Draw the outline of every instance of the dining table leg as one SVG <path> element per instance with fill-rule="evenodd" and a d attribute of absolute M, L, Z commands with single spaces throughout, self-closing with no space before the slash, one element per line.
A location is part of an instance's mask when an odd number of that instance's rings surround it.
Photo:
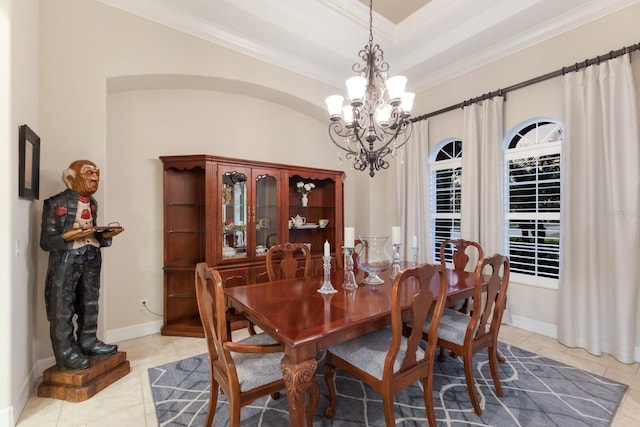
<path fill-rule="evenodd" d="M 298 363 L 292 363 L 289 357 L 286 354 L 281 361 L 281 368 L 286 387 L 290 418 L 290 426 L 295 427 L 304 427 L 306 400 L 307 393 L 309 396 L 309 406 L 307 416 L 307 423 L 308 427 L 312 427 L 312 421 L 315 408 L 319 399 L 319 387 L 317 383 L 316 376 L 317 362 L 315 358 Z"/>

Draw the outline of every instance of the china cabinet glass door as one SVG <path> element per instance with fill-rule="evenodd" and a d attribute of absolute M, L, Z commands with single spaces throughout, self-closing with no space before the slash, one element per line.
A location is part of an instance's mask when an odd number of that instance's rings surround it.
<path fill-rule="evenodd" d="M 221 253 L 223 259 L 229 259 L 244 258 L 248 257 L 247 246 L 248 206 L 247 182 L 248 177 L 246 172 L 235 170 L 222 173 L 222 200 L 221 207 L 222 244 Z"/>
<path fill-rule="evenodd" d="M 262 174 L 254 172 L 256 185 L 255 196 L 255 220 L 256 224 L 255 229 L 255 233 L 256 256 L 264 256 L 269 248 L 277 243 L 278 214 L 277 210 L 278 192 L 278 179 L 269 173 Z"/>

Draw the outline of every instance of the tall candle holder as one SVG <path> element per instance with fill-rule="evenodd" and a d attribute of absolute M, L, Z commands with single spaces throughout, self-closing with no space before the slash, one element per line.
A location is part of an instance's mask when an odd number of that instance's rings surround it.
<path fill-rule="evenodd" d="M 342 285 L 342 289 L 351 290 L 358 288 L 355 278 L 353 271 L 354 266 L 353 255 L 354 248 L 343 247 L 344 257 L 344 281 Z"/>
<path fill-rule="evenodd" d="M 392 272 L 390 276 L 388 276 L 392 279 L 396 279 L 394 278 L 399 274 L 400 270 L 400 253 L 399 255 L 400 247 L 401 246 L 399 243 L 395 243 L 391 246 L 393 246 L 393 251 Z"/>
<path fill-rule="evenodd" d="M 415 246 L 412 248 L 413 256 L 413 266 L 418 266 L 418 248 L 419 247 Z"/>
<path fill-rule="evenodd" d="M 324 276 L 322 287 L 316 291 L 323 294 L 330 294 L 338 292 L 333 286 L 330 280 L 330 276 L 331 264 L 330 266 L 331 256 L 323 256 L 324 265 L 323 263 Z"/>

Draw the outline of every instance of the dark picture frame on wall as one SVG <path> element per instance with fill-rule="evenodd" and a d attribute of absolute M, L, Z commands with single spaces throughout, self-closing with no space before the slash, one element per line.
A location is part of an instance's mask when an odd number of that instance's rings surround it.
<path fill-rule="evenodd" d="M 30 200 L 39 199 L 39 180 L 40 158 L 40 137 L 27 125 L 25 124 L 19 127 L 19 197 L 25 199 Z"/>

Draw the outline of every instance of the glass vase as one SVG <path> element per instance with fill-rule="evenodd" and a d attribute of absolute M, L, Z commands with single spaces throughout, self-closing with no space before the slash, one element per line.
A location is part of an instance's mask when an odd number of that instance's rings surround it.
<path fill-rule="evenodd" d="M 369 274 L 362 282 L 372 285 L 381 284 L 385 282 L 378 275 L 388 269 L 391 264 L 391 258 L 386 247 L 389 236 L 358 236 L 363 245 L 357 259 L 358 267 L 362 270 Z"/>

